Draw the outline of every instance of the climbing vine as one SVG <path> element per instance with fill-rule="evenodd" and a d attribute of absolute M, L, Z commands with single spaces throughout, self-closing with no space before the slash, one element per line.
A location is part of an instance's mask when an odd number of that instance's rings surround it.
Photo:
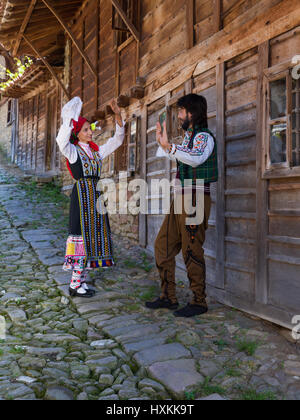
<path fill-rule="evenodd" d="M 22 61 L 16 58 L 14 59 L 16 63 L 16 72 L 11 72 L 8 68 L 7 70 L 4 66 L 0 65 L 0 69 L 7 75 L 7 80 L 3 82 L 0 83 L 0 91 L 4 91 L 10 87 L 16 81 L 23 75 L 27 68 L 31 67 L 33 63 L 33 61 L 30 57 L 26 56 L 23 63 L 22 62 Z"/>

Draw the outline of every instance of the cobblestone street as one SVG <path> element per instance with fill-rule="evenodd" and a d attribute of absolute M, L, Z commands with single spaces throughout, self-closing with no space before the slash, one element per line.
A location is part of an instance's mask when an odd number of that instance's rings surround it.
<path fill-rule="evenodd" d="M 69 274 L 62 271 L 68 220 L 67 200 L 58 193 L 59 189 L 38 186 L 28 179 L 24 181 L 16 172 L 2 164 L 0 178 L 1 277 L 0 292 L 0 313 L 6 320 L 6 335 L 0 343 L 0 399 L 50 399 L 86 400 L 175 399 L 195 400 L 200 399 L 300 399 L 300 352 L 297 343 L 293 343 L 289 332 L 271 324 L 211 301 L 208 314 L 188 320 L 176 319 L 168 309 L 151 312 L 144 307 L 144 301 L 154 299 L 159 293 L 158 277 L 153 258 L 142 249 L 116 237 L 114 241 L 117 266 L 112 269 L 96 271 L 90 278 L 97 292 L 93 299 L 70 299 L 68 295 Z M 189 289 L 179 280 L 179 300 L 182 305 L 189 300 Z"/>

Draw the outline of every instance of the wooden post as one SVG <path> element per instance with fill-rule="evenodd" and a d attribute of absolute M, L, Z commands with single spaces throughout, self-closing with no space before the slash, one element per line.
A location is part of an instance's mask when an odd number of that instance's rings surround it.
<path fill-rule="evenodd" d="M 225 152 L 226 148 L 225 143 L 225 63 L 217 65 L 216 69 L 217 109 L 217 131 L 216 136 L 218 144 L 218 163 L 219 179 L 217 185 L 216 231 L 217 233 L 216 248 L 216 286 L 219 288 L 224 289 L 225 285 Z"/>
<path fill-rule="evenodd" d="M 256 199 L 256 281 L 255 294 L 256 302 L 264 304 L 267 304 L 268 300 L 268 274 L 267 267 L 268 261 L 267 257 L 268 253 L 268 245 L 267 241 L 268 229 L 268 181 L 263 179 L 262 178 L 262 168 L 264 156 L 263 151 L 264 137 L 263 139 L 264 127 L 263 111 L 264 103 L 263 99 L 264 97 L 263 86 L 264 88 L 263 77 L 264 75 L 263 70 L 269 66 L 269 40 L 258 46 L 258 68 L 257 91 L 257 105 L 256 124 L 257 128 L 256 137 L 256 147 L 257 153 L 256 160 L 257 164 L 256 187 L 257 192 Z"/>

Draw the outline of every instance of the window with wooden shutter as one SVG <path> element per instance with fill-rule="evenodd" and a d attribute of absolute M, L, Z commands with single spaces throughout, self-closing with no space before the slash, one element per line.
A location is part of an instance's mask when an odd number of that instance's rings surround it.
<path fill-rule="evenodd" d="M 112 14 L 112 29 L 117 31 L 116 42 L 118 47 L 124 43 L 131 37 L 131 33 L 122 19 L 115 7 L 113 5 Z M 125 14 L 131 23 L 139 30 L 140 26 L 140 0 L 119 0 L 121 6 Z"/>
<path fill-rule="evenodd" d="M 285 69 L 287 70 L 272 73 L 272 69 L 268 69 L 264 79 L 264 161 L 263 174 L 265 177 L 300 176 L 300 80 L 293 77 L 293 68 Z"/>

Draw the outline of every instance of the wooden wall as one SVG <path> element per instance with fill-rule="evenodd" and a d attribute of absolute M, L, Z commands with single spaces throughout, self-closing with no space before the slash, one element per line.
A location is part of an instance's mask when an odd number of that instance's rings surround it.
<path fill-rule="evenodd" d="M 186 1 L 182 0 L 149 0 L 147 1 L 142 1 L 142 38 L 140 50 L 140 67 L 139 65 L 140 74 L 145 75 L 149 73 L 162 64 L 166 62 L 177 54 L 183 51 L 186 47 L 186 38 L 184 35 L 186 31 Z"/>
<path fill-rule="evenodd" d="M 59 173 L 60 169 L 60 155 L 55 139 L 60 126 L 61 100 L 61 91 L 52 81 L 42 87 L 36 92 L 24 97 L 19 100 L 19 140 L 17 150 L 17 164 L 29 172 L 41 174 L 45 172 Z"/>
<path fill-rule="evenodd" d="M 225 107 L 225 130 L 226 134 L 225 145 L 225 195 L 224 199 L 225 203 L 225 288 L 228 292 L 253 300 L 255 293 L 255 281 L 256 195 L 256 102 L 257 80 L 257 50 L 256 48 L 226 63 L 225 72 L 225 90 L 226 94 Z"/>
<path fill-rule="evenodd" d="M 82 57 L 72 43 L 71 54 L 71 96 L 78 96 L 82 98 L 84 104 L 83 109 L 83 114 L 88 115 L 92 113 L 97 109 L 98 101 L 98 93 L 97 88 L 98 82 L 98 78 L 94 76 L 85 60 Z M 98 39 L 99 35 L 99 24 L 98 3 L 96 0 L 92 0 L 85 3 L 85 6 L 80 13 L 72 29 L 79 44 L 89 59 L 92 65 L 95 69 L 97 71 L 99 51 Z"/>

